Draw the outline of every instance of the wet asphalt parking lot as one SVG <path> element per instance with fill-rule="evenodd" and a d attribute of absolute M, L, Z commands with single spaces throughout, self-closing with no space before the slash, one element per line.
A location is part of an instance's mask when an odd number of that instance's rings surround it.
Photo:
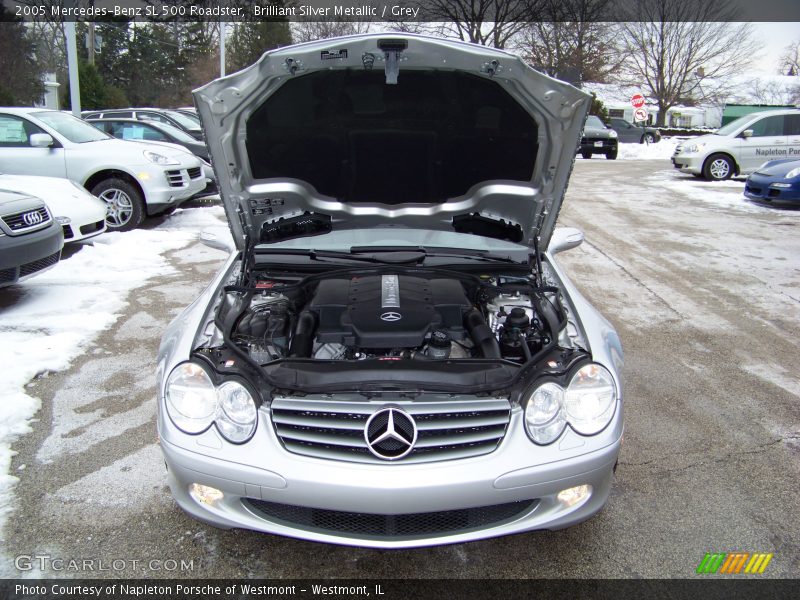
<path fill-rule="evenodd" d="M 767 575 L 795 578 L 800 572 L 800 506 L 797 481 L 800 470 L 800 384 L 797 365 L 800 346 L 800 212 L 756 207 L 739 197 L 742 182 L 717 186 L 672 172 L 666 161 L 578 160 L 559 223 L 583 228 L 587 242 L 559 257 L 572 279 L 618 329 L 625 352 L 626 437 L 610 501 L 600 514 L 577 527 L 426 549 L 385 551 L 323 545 L 247 531 L 222 531 L 194 521 L 177 508 L 170 496 L 155 432 L 155 355 L 164 326 L 202 290 L 225 256 L 196 242 L 164 254 L 174 273 L 155 277 L 128 294 L 126 307 L 112 327 L 101 332 L 67 370 L 40 374 L 25 390 L 43 402 L 31 432 L 17 440 L 10 472 L 19 477 L 1 545 L 4 575 L 132 577 L 364 577 L 373 578 L 691 577 L 706 552 L 773 552 Z M 24 573 L 15 569 L 15 556 L 126 562 L 121 570 L 68 572 L 34 562 Z M 0 292 L 0 306 L 24 299 L 12 289 Z M 146 226 L 160 228 L 164 218 Z"/>

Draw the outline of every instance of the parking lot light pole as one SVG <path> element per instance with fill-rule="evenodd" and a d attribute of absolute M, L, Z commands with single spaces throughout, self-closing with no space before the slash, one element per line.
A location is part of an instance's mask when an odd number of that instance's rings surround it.
<path fill-rule="evenodd" d="M 226 69 L 225 65 L 226 59 L 225 42 L 225 38 L 227 22 L 220 22 L 220 40 L 219 44 L 220 52 L 220 77 L 224 77 L 226 73 Z"/>
<path fill-rule="evenodd" d="M 67 50 L 67 57 L 70 91 L 71 110 L 73 115 L 79 118 L 81 112 L 77 49 L 76 42 L 75 21 L 64 21 L 64 27 Z"/>

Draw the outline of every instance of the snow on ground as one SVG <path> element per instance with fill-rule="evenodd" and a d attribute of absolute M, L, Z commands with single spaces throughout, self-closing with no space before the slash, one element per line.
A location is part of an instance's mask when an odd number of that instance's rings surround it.
<path fill-rule="evenodd" d="M 654 187 L 664 187 L 701 202 L 748 213 L 769 213 L 774 212 L 774 208 L 761 206 L 750 201 L 743 195 L 744 187 L 744 179 L 732 179 L 716 182 L 703 180 L 680 172 L 676 170 L 664 170 L 656 173 L 647 180 Z"/>
<path fill-rule="evenodd" d="M 10 508 L 14 484 L 18 479 L 8 472 L 14 451 L 10 448 L 18 437 L 31 431 L 30 424 L 40 406 L 40 400 L 26 394 L 25 384 L 39 374 L 66 369 L 74 359 L 84 352 L 98 333 L 114 324 L 125 305 L 127 295 L 153 277 L 170 273 L 173 269 L 164 257 L 164 253 L 181 248 L 196 240 L 199 232 L 206 226 L 221 225 L 222 207 L 207 208 L 178 210 L 153 230 L 141 229 L 125 233 L 106 233 L 94 239 L 49 271 L 20 284 L 0 291 L 0 364 L 4 364 L 4 376 L 0 381 L 0 520 L 0 532 Z"/>
<path fill-rule="evenodd" d="M 628 143 L 619 143 L 618 152 L 618 159 L 631 160 L 654 160 L 661 159 L 668 160 L 674 152 L 675 148 L 681 140 L 677 138 L 664 138 L 660 141 L 652 144 Z"/>

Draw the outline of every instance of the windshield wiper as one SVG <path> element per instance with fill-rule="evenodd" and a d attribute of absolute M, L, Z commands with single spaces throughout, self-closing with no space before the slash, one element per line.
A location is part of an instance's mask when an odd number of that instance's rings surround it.
<path fill-rule="evenodd" d="M 431 257 L 438 258 L 443 257 L 458 258 L 490 262 L 496 262 L 518 264 L 522 263 L 507 256 L 500 256 L 487 251 L 471 249 L 440 247 L 433 248 L 429 250 L 422 246 L 354 246 L 349 249 L 352 254 L 417 252 L 423 254 L 422 259 Z"/>
<path fill-rule="evenodd" d="M 379 264 L 414 264 L 419 262 L 424 259 L 426 255 L 421 251 L 413 249 L 404 249 L 404 253 L 414 255 L 412 256 L 400 256 L 389 259 L 383 259 L 372 256 L 363 256 L 357 253 L 341 251 L 293 249 L 278 249 L 256 248 L 255 253 L 259 255 L 270 254 L 294 256 L 306 256 L 313 260 L 327 259 L 338 260 L 346 260 Z"/>

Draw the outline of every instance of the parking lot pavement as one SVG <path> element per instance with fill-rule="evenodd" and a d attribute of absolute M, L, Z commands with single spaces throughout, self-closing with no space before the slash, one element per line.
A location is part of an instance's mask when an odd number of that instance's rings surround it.
<path fill-rule="evenodd" d="M 38 554 L 60 559 L 95 559 L 122 566 L 92 573 L 47 569 L 46 575 L 238 577 L 690 577 L 706 552 L 774 552 L 767 576 L 795 577 L 800 570 L 800 503 L 796 502 L 800 457 L 800 392 L 796 364 L 800 335 L 800 213 L 755 207 L 742 198 L 736 183 L 715 186 L 671 171 L 665 161 L 577 161 L 560 223 L 584 229 L 587 242 L 560 257 L 578 286 L 618 328 L 625 350 L 626 438 L 609 504 L 598 516 L 573 528 L 421 550 L 379 551 L 320 545 L 250 532 L 217 530 L 187 518 L 171 501 L 154 435 L 154 357 L 161 333 L 168 321 L 198 294 L 222 260 L 222 254 L 195 243 L 161 253 L 173 270 L 153 277 L 129 293 L 115 323 L 100 333 L 66 370 L 35 378 L 24 391 L 42 400 L 32 433 L 17 439 L 10 472 L 20 477 L 2 541 L 5 573 L 14 575 L 14 557 Z M 39 560 L 29 574 L 39 575 Z"/>

